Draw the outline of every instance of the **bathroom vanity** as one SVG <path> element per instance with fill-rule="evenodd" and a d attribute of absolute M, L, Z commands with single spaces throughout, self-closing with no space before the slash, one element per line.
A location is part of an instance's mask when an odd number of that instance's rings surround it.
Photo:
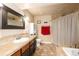
<path fill-rule="evenodd" d="M 35 39 L 33 40 L 32 40 L 25 45 L 20 49 L 13 54 L 12 56 L 22 56 L 20 55 L 25 56 L 29 56 L 33 55 L 34 51 L 35 53 L 36 45 L 36 39 Z"/>
<path fill-rule="evenodd" d="M 9 38 L 11 37 L 7 38 L 6 39 L 5 41 L 5 37 L 2 42 L 2 43 L 6 43 L 4 44 L 0 44 L 0 56 L 32 56 L 35 51 L 36 47 L 36 36 L 34 35 L 32 36 L 30 36 L 27 40 L 27 37 L 25 37 L 26 39 L 26 41 L 17 41 L 15 42 L 16 39 L 13 37 Z"/>

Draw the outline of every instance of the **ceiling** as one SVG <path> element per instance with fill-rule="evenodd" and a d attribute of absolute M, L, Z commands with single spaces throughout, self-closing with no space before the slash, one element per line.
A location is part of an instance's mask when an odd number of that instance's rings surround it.
<path fill-rule="evenodd" d="M 62 3 L 64 4 L 60 3 L 18 3 L 16 4 L 20 9 L 25 10 L 29 10 L 29 12 L 33 15 L 50 15 L 63 14 L 67 14 L 78 10 L 79 8 L 79 3 L 73 3 L 67 4 L 69 3 Z"/>

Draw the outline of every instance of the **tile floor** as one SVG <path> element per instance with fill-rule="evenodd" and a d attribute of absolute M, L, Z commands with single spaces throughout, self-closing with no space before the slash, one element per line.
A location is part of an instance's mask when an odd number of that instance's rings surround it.
<path fill-rule="evenodd" d="M 55 49 L 56 51 L 56 46 L 53 44 L 43 44 L 37 48 L 36 49 L 35 54 L 34 52 L 34 56 L 56 56 L 56 52 Z"/>

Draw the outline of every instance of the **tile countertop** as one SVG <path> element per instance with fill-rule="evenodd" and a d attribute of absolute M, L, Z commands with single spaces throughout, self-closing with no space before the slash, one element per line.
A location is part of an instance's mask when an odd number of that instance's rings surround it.
<path fill-rule="evenodd" d="M 24 42 L 18 43 L 13 43 L 13 41 L 15 38 L 14 37 L 6 38 L 5 38 L 1 41 L 0 42 L 1 43 L 3 44 L 0 44 L 0 56 L 10 56 L 20 49 L 21 48 L 28 43 L 29 43 L 29 41 L 33 40 L 36 36 L 37 35 L 33 35 L 31 36 L 30 36 L 28 40 Z M 1 39 L 0 38 L 0 40 L 1 40 Z"/>

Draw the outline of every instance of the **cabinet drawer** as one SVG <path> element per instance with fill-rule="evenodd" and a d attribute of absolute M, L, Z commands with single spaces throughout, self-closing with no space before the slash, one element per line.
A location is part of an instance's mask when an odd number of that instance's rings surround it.
<path fill-rule="evenodd" d="M 12 55 L 13 56 L 21 56 L 21 50 L 19 50 Z"/>
<path fill-rule="evenodd" d="M 28 44 L 23 47 L 22 48 L 22 53 L 23 53 L 29 49 L 29 44 Z"/>

